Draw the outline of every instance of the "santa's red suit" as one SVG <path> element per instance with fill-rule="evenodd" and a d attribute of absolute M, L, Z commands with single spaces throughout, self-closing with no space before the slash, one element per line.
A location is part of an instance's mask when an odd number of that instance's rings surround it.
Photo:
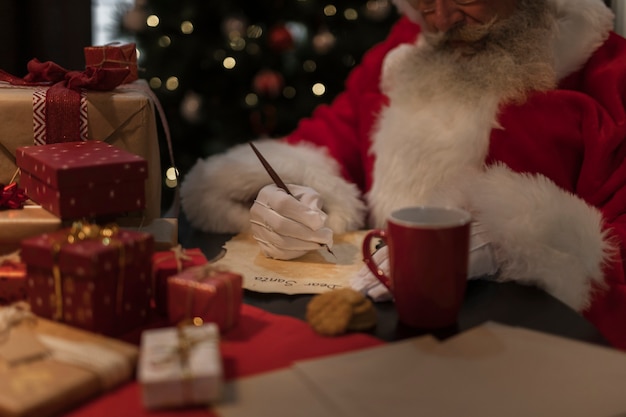
<path fill-rule="evenodd" d="M 388 214 L 397 207 L 435 203 L 466 207 L 487 230 L 500 267 L 498 279 L 538 285 L 590 319 L 613 345 L 626 349 L 626 40 L 611 32 L 613 15 L 600 0 L 551 0 L 558 16 L 554 49 L 558 89 L 532 94 L 525 103 L 501 105 L 496 95 L 487 93 L 473 102 L 458 100 L 443 92 L 422 100 L 411 88 L 416 76 L 413 49 L 421 47 L 418 24 L 403 16 L 387 39 L 369 52 L 348 79 L 346 89 L 330 106 L 321 106 L 285 140 L 257 140 L 258 148 L 288 183 L 310 186 L 321 194 L 329 226 L 336 234 L 364 227 L 382 227 Z M 199 161 L 186 176 L 181 187 L 182 206 L 191 223 L 202 230 L 226 233 L 248 230 L 249 206 L 260 189 L 271 181 L 247 145 L 238 146 L 223 154 Z"/>

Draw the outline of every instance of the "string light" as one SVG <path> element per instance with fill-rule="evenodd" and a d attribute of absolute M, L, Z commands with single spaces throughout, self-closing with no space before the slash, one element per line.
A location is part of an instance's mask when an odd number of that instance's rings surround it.
<path fill-rule="evenodd" d="M 158 45 L 161 47 L 169 47 L 171 44 L 171 39 L 169 36 L 163 35 L 165 36 L 161 36 L 158 41 Z"/>
<path fill-rule="evenodd" d="M 344 11 L 344 16 L 346 20 L 357 20 L 358 18 L 358 13 L 355 9 L 351 8 L 349 8 Z"/>
<path fill-rule="evenodd" d="M 170 76 L 166 81 L 165 86 L 167 90 L 172 91 L 176 90 L 179 86 L 179 81 L 177 77 L 173 76 Z"/>
<path fill-rule="evenodd" d="M 149 84 L 152 89 L 158 89 L 162 86 L 162 82 L 160 78 L 156 77 L 152 77 L 149 81 Z"/>
<path fill-rule="evenodd" d="M 326 5 L 323 10 L 324 15 L 329 16 L 329 17 L 332 16 L 336 15 L 337 11 L 337 9 L 334 5 L 330 4 L 331 5 Z"/>
<path fill-rule="evenodd" d="M 155 28 L 156 27 L 159 25 L 160 21 L 159 17 L 155 15 L 151 15 L 147 17 L 146 22 L 147 26 Z"/>
<path fill-rule="evenodd" d="M 233 69 L 236 65 L 236 60 L 232 57 L 226 57 L 223 61 L 222 63 L 225 69 Z"/>
<path fill-rule="evenodd" d="M 325 94 L 326 88 L 323 83 L 315 83 L 312 88 L 312 90 L 313 94 L 317 96 L 321 96 Z"/>
<path fill-rule="evenodd" d="M 193 23 L 189 21 L 183 21 L 181 24 L 181 32 L 184 34 L 189 34 L 193 33 L 194 29 Z"/>

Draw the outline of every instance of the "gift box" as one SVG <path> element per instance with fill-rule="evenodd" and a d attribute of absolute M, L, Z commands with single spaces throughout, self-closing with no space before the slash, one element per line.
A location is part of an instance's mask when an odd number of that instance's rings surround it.
<path fill-rule="evenodd" d="M 21 209 L 5 210 L 0 211 L 0 254 L 4 254 L 18 250 L 22 239 L 57 230 L 61 228 L 62 223 L 60 219 L 40 206 L 41 205 L 27 204 Z"/>
<path fill-rule="evenodd" d="M 93 218 L 98 216 L 117 215 L 127 212 L 141 211 L 145 206 L 145 181 L 147 177 L 147 163 L 145 159 L 100 141 L 78 141 L 35 146 L 19 147 L 16 151 L 16 159 L 21 171 L 19 183 L 29 197 L 50 212 L 63 219 Z"/>
<path fill-rule="evenodd" d="M 58 416 L 76 406 L 133 378 L 138 356 L 138 348 L 123 342 L 39 318 L 34 321 L 30 320 L 17 325 L 4 334 L 3 342 L 0 346 L 0 415 L 15 417 L 47 417 Z M 15 317 L 14 307 L 0 307 L 0 314 L 10 314 Z"/>
<path fill-rule="evenodd" d="M 207 259 L 201 250 L 196 248 L 183 249 L 178 245 L 170 250 L 154 252 L 152 259 L 152 283 L 154 298 L 154 305 L 157 312 L 163 316 L 167 316 L 168 305 L 167 286 L 167 282 L 168 278 L 177 274 L 190 267 L 203 265 L 207 263 Z"/>
<path fill-rule="evenodd" d="M 148 179 L 145 184 L 146 207 L 142 214 L 145 223 L 161 216 L 161 172 L 160 153 L 154 102 L 148 92 L 149 88 L 143 79 L 111 91 L 85 91 L 86 136 L 87 140 L 100 140 L 121 149 L 140 156 L 148 162 Z M 0 83 L 0 157 L 0 183 L 8 184 L 17 170 L 15 156 L 17 147 L 34 145 L 34 132 L 37 121 L 34 117 L 33 101 L 35 97 L 46 91 L 45 87 L 17 87 L 4 83 Z"/>
<path fill-rule="evenodd" d="M 7 305 L 15 302 L 24 300 L 27 298 L 26 287 L 26 265 L 19 260 L 19 256 L 15 254 L 14 258 L 9 256 L 0 258 L 0 305 Z"/>
<path fill-rule="evenodd" d="M 28 299 L 34 313 L 42 317 L 56 320 L 97 333 L 115 336 L 137 328 L 145 324 L 149 314 L 151 295 L 150 283 L 151 275 L 151 257 L 153 253 L 153 237 L 146 233 L 118 230 L 115 226 L 101 227 L 94 225 L 77 223 L 71 227 L 21 241 L 21 259 L 27 266 L 27 285 Z"/>
<path fill-rule="evenodd" d="M 143 405 L 149 409 L 167 408 L 194 405 L 205 405 L 218 400 L 221 396 L 223 373 L 219 342 L 219 330 L 214 323 L 197 326 L 187 326 L 163 328 L 144 331 L 141 336 L 140 355 L 138 364 L 137 377 L 141 386 Z"/>
<path fill-rule="evenodd" d="M 239 318 L 243 294 L 242 285 L 243 279 L 241 275 L 230 271 L 225 271 L 211 265 L 207 265 L 188 268 L 180 273 L 168 278 L 167 285 L 168 317 L 171 324 L 177 324 L 198 317 L 205 322 L 212 322 L 217 324 L 221 332 L 225 332 L 236 325 Z"/>
<path fill-rule="evenodd" d="M 84 48 L 84 55 L 86 66 L 91 66 L 101 68 L 125 68 L 129 70 L 128 76 L 124 79 L 123 83 L 129 83 L 138 79 L 137 66 L 136 43 L 114 43 L 101 46 L 90 46 Z"/>

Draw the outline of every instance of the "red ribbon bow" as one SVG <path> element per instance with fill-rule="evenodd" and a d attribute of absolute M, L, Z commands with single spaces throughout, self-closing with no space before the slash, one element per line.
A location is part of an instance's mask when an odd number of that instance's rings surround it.
<path fill-rule="evenodd" d="M 41 62 L 35 58 L 27 63 L 28 74 L 23 78 L 17 77 L 0 70 L 0 81 L 5 81 L 13 85 L 24 86 L 50 86 L 46 94 L 46 131 L 47 143 L 54 143 L 80 140 L 80 89 L 86 89 L 100 91 L 108 91 L 120 86 L 131 71 L 127 68 L 106 68 L 89 66 L 83 71 L 70 71 L 51 61 Z"/>
<path fill-rule="evenodd" d="M 0 210 L 13 209 L 20 209 L 24 207 L 24 203 L 27 199 L 27 197 L 23 190 L 17 186 L 17 183 L 11 183 L 11 184 L 4 186 L 0 183 L 0 187 L 3 187 L 0 196 Z"/>

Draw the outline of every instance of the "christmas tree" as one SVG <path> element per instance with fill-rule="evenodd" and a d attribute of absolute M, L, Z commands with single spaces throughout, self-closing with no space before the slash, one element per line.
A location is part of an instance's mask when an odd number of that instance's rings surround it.
<path fill-rule="evenodd" d="M 313 0 L 136 0 L 135 5 L 120 11 L 120 31 L 135 38 L 139 54 L 140 77 L 146 79 L 164 107 L 170 126 L 177 166 L 182 176 L 200 158 L 223 151 L 229 147 L 261 136 L 278 137 L 288 133 L 319 104 L 328 103 L 342 90 L 347 74 L 360 60 L 365 51 L 385 37 L 398 15 L 390 0 L 342 0 L 336 3 Z M 163 164 L 169 166 L 166 147 L 162 142 Z"/>

